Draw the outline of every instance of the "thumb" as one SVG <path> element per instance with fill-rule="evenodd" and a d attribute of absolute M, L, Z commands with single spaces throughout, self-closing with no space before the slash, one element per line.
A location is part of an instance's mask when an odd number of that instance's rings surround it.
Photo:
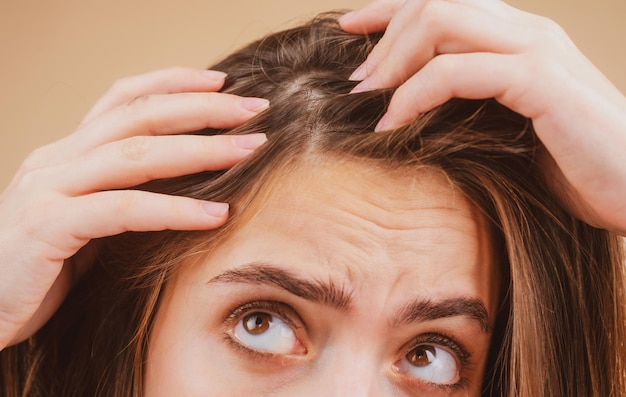
<path fill-rule="evenodd" d="M 339 25 L 347 32 L 357 34 L 365 34 L 384 31 L 397 10 L 404 4 L 405 0 L 375 0 L 366 6 L 358 10 L 352 11 L 345 14 L 339 18 Z"/>

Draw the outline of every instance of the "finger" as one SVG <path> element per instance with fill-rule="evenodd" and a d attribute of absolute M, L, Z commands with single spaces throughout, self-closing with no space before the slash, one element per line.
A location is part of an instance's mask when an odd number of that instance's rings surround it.
<path fill-rule="evenodd" d="M 219 93 L 182 93 L 180 94 L 158 95 L 140 97 L 127 104 L 121 105 L 103 114 L 68 137 L 56 143 L 53 156 L 48 155 L 58 162 L 76 157 L 102 144 L 138 135 L 164 135 L 185 133 L 206 128 L 234 128 L 267 108 L 269 104 L 268 100 L 257 98 L 244 98 L 234 95 Z"/>
<path fill-rule="evenodd" d="M 528 47 L 532 39 L 525 29 L 520 29 L 519 19 L 506 17 L 507 10 L 501 7 L 501 3 L 489 2 L 480 7 L 457 2 L 434 1 L 428 3 L 416 14 L 414 9 L 406 14 L 413 16 L 415 20 L 402 21 L 403 29 L 391 29 L 395 20 L 390 24 L 390 28 L 383 38 L 390 44 L 386 51 L 377 53 L 373 52 L 366 62 L 368 75 L 366 79 L 356 86 L 353 92 L 360 92 L 373 89 L 397 87 L 423 67 L 426 63 L 439 54 L 445 54 L 479 52 L 510 53 L 519 52 Z"/>
<path fill-rule="evenodd" d="M 161 70 L 122 79 L 115 82 L 107 92 L 92 108 L 80 124 L 85 124 L 106 111 L 140 96 L 188 92 L 203 92 L 218 91 L 223 86 L 226 74 L 221 72 L 178 67 L 169 69 Z"/>
<path fill-rule="evenodd" d="M 376 131 L 396 128 L 413 120 L 420 114 L 446 102 L 452 98 L 480 99 L 493 98 L 516 111 L 523 114 L 529 109 L 523 102 L 524 92 L 520 90 L 527 86 L 529 68 L 520 67 L 520 55 L 505 55 L 489 53 L 472 53 L 470 54 L 449 54 L 437 56 L 416 74 L 396 90 L 392 98 L 387 112 L 376 127 Z"/>
<path fill-rule="evenodd" d="M 50 176 L 43 179 L 56 190 L 70 196 L 86 194 L 101 190 L 125 188 L 152 180 L 202 172 L 230 168 L 267 140 L 265 134 L 250 134 L 252 135 L 180 136 L 134 137 L 101 146 L 80 157 L 62 165 L 44 170 Z"/>
<path fill-rule="evenodd" d="M 413 25 L 411 21 L 412 17 L 424 3 L 423 1 L 412 1 L 401 6 L 389 23 L 385 33 L 368 56 L 365 62 L 358 67 L 352 74 L 349 79 L 353 81 L 358 81 L 363 80 L 372 74 L 376 69 L 381 61 L 388 57 L 389 51 L 395 46 L 395 40 L 407 36 L 403 33 Z"/>
<path fill-rule="evenodd" d="M 339 20 L 340 26 L 347 32 L 357 34 L 364 34 L 378 32 L 385 30 L 390 21 L 396 12 L 406 0 L 376 0 L 361 9 L 349 12 L 343 15 Z"/>
<path fill-rule="evenodd" d="M 68 236 L 85 243 L 91 239 L 110 236 L 129 231 L 143 232 L 148 231 L 177 230 L 206 230 L 218 227 L 224 223 L 228 214 L 228 204 L 133 190 L 124 191 L 106 191 L 73 198 L 64 206 L 71 205 L 71 210 L 58 208 L 59 219 L 57 223 L 64 230 L 56 230 L 52 228 L 41 230 L 41 239 L 56 244 L 56 240 L 61 239 L 57 244 L 67 244 Z"/>

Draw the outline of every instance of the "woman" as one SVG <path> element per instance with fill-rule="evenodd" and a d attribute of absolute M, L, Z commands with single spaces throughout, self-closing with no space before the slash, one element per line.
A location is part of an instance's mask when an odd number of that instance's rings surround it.
<path fill-rule="evenodd" d="M 149 97 L 119 108 L 115 106 L 147 93 L 211 90 L 219 87 L 219 76 L 177 70 L 132 79 L 97 105 L 77 134 L 36 154 L 3 199 L 3 208 L 14 208 L 14 235 L 2 237 L 6 263 L 12 263 L 2 286 L 21 302 L 5 299 L 3 345 L 26 339 L 45 323 L 74 279 L 86 272 L 61 307 L 35 336 L 2 352 L 5 394 L 100 395 L 227 395 L 254 394 L 419 395 L 618 395 L 623 394 L 624 282 L 619 241 L 615 235 L 591 227 L 568 214 L 550 192 L 541 168 L 551 161 L 525 119 L 492 101 L 452 101 L 397 130 L 373 134 L 374 126 L 393 127 L 393 112 L 402 102 L 402 87 L 389 103 L 390 91 L 348 94 L 356 85 L 346 79 L 366 57 L 376 40 L 343 33 L 332 19 L 325 18 L 303 27 L 273 35 L 234 54 L 213 68 L 229 73 L 224 93 L 269 98 L 271 108 L 232 132 L 236 138 L 208 129 L 206 135 L 117 141 L 143 127 L 136 120 L 148 121 L 156 134 L 168 134 L 206 127 L 233 127 L 264 107 L 264 102 L 219 94 L 208 104 L 242 110 L 207 123 L 206 95 L 182 94 Z M 39 215 L 15 209 L 38 209 L 18 194 L 48 184 L 61 191 L 76 210 L 52 222 L 58 210 Z M 128 230 L 205 229 L 225 221 L 226 208 L 199 203 L 193 199 L 230 202 L 232 212 L 225 226 L 213 232 L 127 233 L 91 244 L 66 264 L 52 289 L 35 283 L 53 283 L 65 260 L 90 239 Z M 266 133 L 270 142 L 227 173 L 205 173 L 144 184 L 139 192 L 102 190 L 231 165 L 262 143 Z M 35 235 L 32 249 L 15 251 L 25 223 Z M 60 202 L 58 192 L 32 198 L 48 203 Z M 101 133 L 114 119 L 119 123 L 114 136 Z M 111 197 L 118 203 L 119 215 L 103 207 Z M 65 183 L 63 169 L 82 170 Z M 223 146 L 207 157 L 206 142 Z M 47 229 L 30 227 L 47 216 Z M 600 214 L 594 220 L 608 229 L 607 218 Z M 174 77 L 193 74 L 183 85 Z M 192 198 L 169 198 L 148 191 Z M 619 218 L 612 229 L 624 230 Z M 122 204 L 129 194 L 134 205 Z M 390 116 L 381 119 L 388 103 Z M 95 266 L 83 268 L 95 256 Z"/>

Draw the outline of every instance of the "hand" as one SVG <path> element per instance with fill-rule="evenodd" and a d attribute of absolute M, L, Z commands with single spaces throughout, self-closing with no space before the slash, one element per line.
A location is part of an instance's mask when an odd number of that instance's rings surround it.
<path fill-rule="evenodd" d="M 393 128 L 408 122 L 418 115 L 454 97 L 476 99 L 493 97 L 504 105 L 532 120 L 535 130 L 549 152 L 545 168 L 555 193 L 573 214 L 590 224 L 626 235 L 626 110 L 626 98 L 583 56 L 558 25 L 548 19 L 520 11 L 498 0 L 377 0 L 360 10 L 345 15 L 339 20 L 345 31 L 361 34 L 387 30 L 364 63 L 350 78 L 361 81 L 354 92 L 380 88 L 398 87 L 392 99 L 387 113 L 379 123 L 377 130 Z"/>
<path fill-rule="evenodd" d="M 210 136 L 172 135 L 207 128 L 232 128 L 244 122 L 268 106 L 268 101 L 261 99 L 239 97 L 215 92 L 223 86 L 224 73 L 179 68 L 157 72 L 121 80 L 98 102 L 73 134 L 59 141 L 36 150 L 28 157 L 9 186 L 0 197 L 0 349 L 28 338 L 44 324 L 59 306 L 77 277 L 89 263 L 89 250 L 78 251 L 92 239 L 116 234 L 126 231 L 192 230 L 217 228 L 227 219 L 228 205 L 133 190 L 121 190 L 150 180 L 230 167 L 245 157 L 266 140 L 264 133 L 242 136 Z"/>

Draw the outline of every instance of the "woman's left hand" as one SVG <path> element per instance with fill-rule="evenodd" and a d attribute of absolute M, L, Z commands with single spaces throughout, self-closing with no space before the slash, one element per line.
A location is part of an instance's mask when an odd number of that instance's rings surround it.
<path fill-rule="evenodd" d="M 348 14 L 340 19 L 341 26 L 348 32 L 362 34 L 386 30 L 384 35 L 363 65 L 356 70 L 350 79 L 361 80 L 354 92 L 380 88 L 398 87 L 391 101 L 388 111 L 379 124 L 378 130 L 397 127 L 454 97 L 473 99 L 494 98 L 504 105 L 532 120 L 535 130 L 551 156 L 545 171 L 557 196 L 572 213 L 589 224 L 626 235 L 626 99 L 576 47 L 557 24 L 548 19 L 518 10 L 498 0 L 377 0 L 360 10 Z"/>

